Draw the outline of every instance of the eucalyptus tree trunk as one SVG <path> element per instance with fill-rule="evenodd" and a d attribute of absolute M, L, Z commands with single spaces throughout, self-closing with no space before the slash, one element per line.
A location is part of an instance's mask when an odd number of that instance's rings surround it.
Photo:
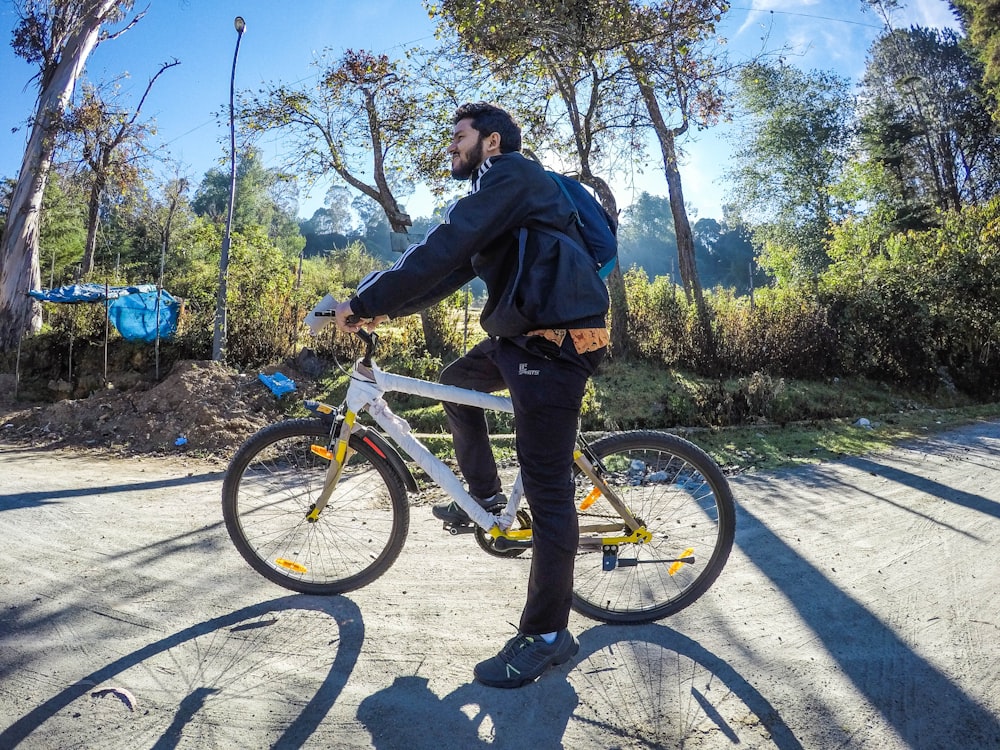
<path fill-rule="evenodd" d="M 41 307 L 26 293 L 40 286 L 39 249 L 40 214 L 43 196 L 54 151 L 54 140 L 62 114 L 69 102 L 76 82 L 83 71 L 85 61 L 98 42 L 102 24 L 120 4 L 114 0 L 103 0 L 89 4 L 82 12 L 77 28 L 67 36 L 55 62 L 47 69 L 41 70 L 40 89 L 30 134 L 9 209 L 7 224 L 0 245 L 0 352 L 15 349 L 24 333 L 36 333 L 41 327 Z"/>

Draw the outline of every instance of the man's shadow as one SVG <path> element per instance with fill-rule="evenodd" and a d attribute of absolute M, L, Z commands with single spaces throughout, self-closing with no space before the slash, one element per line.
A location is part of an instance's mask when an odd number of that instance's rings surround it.
<path fill-rule="evenodd" d="M 569 734 L 595 742 L 594 747 L 664 747 L 669 738 L 684 730 L 687 717 L 657 715 L 668 710 L 660 701 L 661 678 L 670 665 L 656 664 L 656 678 L 645 695 L 633 689 L 647 677 L 644 664 L 625 660 L 611 667 L 606 655 L 637 651 L 657 660 L 667 653 L 682 657 L 688 672 L 693 663 L 708 683 L 726 687 L 724 691 L 738 699 L 769 733 L 773 747 L 783 750 L 801 750 L 801 744 L 765 697 L 727 663 L 692 639 L 660 624 L 627 627 L 598 625 L 580 634 L 581 652 L 568 664 L 548 670 L 537 682 L 515 690 L 494 689 L 471 682 L 440 698 L 430 688 L 428 678 L 417 676 L 398 677 L 391 686 L 366 698 L 359 706 L 357 718 L 368 729 L 377 750 L 414 749 L 441 750 L 486 747 L 548 750 L 576 744 L 566 738 L 571 719 L 576 725 Z M 698 691 L 692 682 L 690 711 L 705 717 L 730 741 L 738 744 L 737 729 L 713 706 L 711 696 Z M 631 688 L 618 691 L 623 684 Z"/>
<path fill-rule="evenodd" d="M 473 681 L 439 699 L 428 686 L 428 678 L 417 676 L 397 677 L 391 686 L 361 701 L 357 716 L 371 734 L 374 746 L 380 750 L 407 748 L 411 750 L 446 750 L 450 748 L 552 748 L 561 747 L 567 724 L 578 703 L 576 692 L 566 678 L 567 667 L 557 667 L 547 672 L 539 681 L 515 690 L 489 688 Z"/>

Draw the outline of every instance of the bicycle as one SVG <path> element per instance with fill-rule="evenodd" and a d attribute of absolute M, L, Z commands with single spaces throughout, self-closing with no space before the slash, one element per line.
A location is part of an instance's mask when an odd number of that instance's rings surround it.
<path fill-rule="evenodd" d="M 392 413 L 382 395 L 398 392 L 509 413 L 513 411 L 509 398 L 398 375 L 379 369 L 373 360 L 378 336 L 359 330 L 366 349 L 353 368 L 344 402 L 338 408 L 313 400 L 304 402 L 314 417 L 291 419 L 262 428 L 239 448 L 228 466 L 221 500 L 226 528 L 237 549 L 253 569 L 277 585 L 305 594 L 341 594 L 369 584 L 388 570 L 402 549 L 409 527 L 408 493 L 418 493 L 418 486 L 404 459 L 383 433 L 470 515 L 472 526 L 444 524 L 451 534 L 474 532 L 482 549 L 501 558 L 522 554 L 531 548 L 530 514 L 519 505 L 523 495 L 518 474 L 505 505 L 483 510 L 470 496 L 459 478 L 414 435 L 405 420 Z M 648 623 L 675 613 L 698 599 L 719 576 L 728 558 L 735 534 L 735 504 L 727 481 L 717 464 L 699 447 L 675 435 L 650 431 L 627 431 L 608 435 L 588 444 L 580 434 L 573 468 L 580 528 L 580 544 L 574 576 L 573 607 L 583 615 L 609 623 Z M 357 418 L 366 411 L 383 432 L 361 425 Z"/>

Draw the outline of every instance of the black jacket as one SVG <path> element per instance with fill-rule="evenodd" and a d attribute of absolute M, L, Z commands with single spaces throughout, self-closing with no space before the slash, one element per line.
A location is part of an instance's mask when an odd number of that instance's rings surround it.
<path fill-rule="evenodd" d="M 596 264 L 590 255 L 531 228 L 541 226 L 557 229 L 581 242 L 572 217 L 572 205 L 540 165 L 516 152 L 488 158 L 473 177 L 470 194 L 450 205 L 443 223 L 430 230 L 422 242 L 409 247 L 391 268 L 370 274 L 359 285 L 351 305 L 354 312 L 364 318 L 382 315 L 397 317 L 416 312 L 446 297 L 478 275 L 486 284 L 489 296 L 480 320 L 485 332 L 507 338 L 540 328 L 579 328 L 603 326 L 609 303 L 607 289 L 596 271 Z"/>

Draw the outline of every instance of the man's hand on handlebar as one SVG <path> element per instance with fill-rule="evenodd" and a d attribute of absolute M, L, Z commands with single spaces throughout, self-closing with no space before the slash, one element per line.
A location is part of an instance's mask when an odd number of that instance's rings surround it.
<path fill-rule="evenodd" d="M 388 320 L 388 316 L 378 316 L 374 318 L 364 319 L 358 317 L 351 308 L 349 300 L 345 300 L 336 304 L 335 313 L 335 322 L 338 330 L 352 333 L 362 329 L 371 332 L 380 324 Z"/>

